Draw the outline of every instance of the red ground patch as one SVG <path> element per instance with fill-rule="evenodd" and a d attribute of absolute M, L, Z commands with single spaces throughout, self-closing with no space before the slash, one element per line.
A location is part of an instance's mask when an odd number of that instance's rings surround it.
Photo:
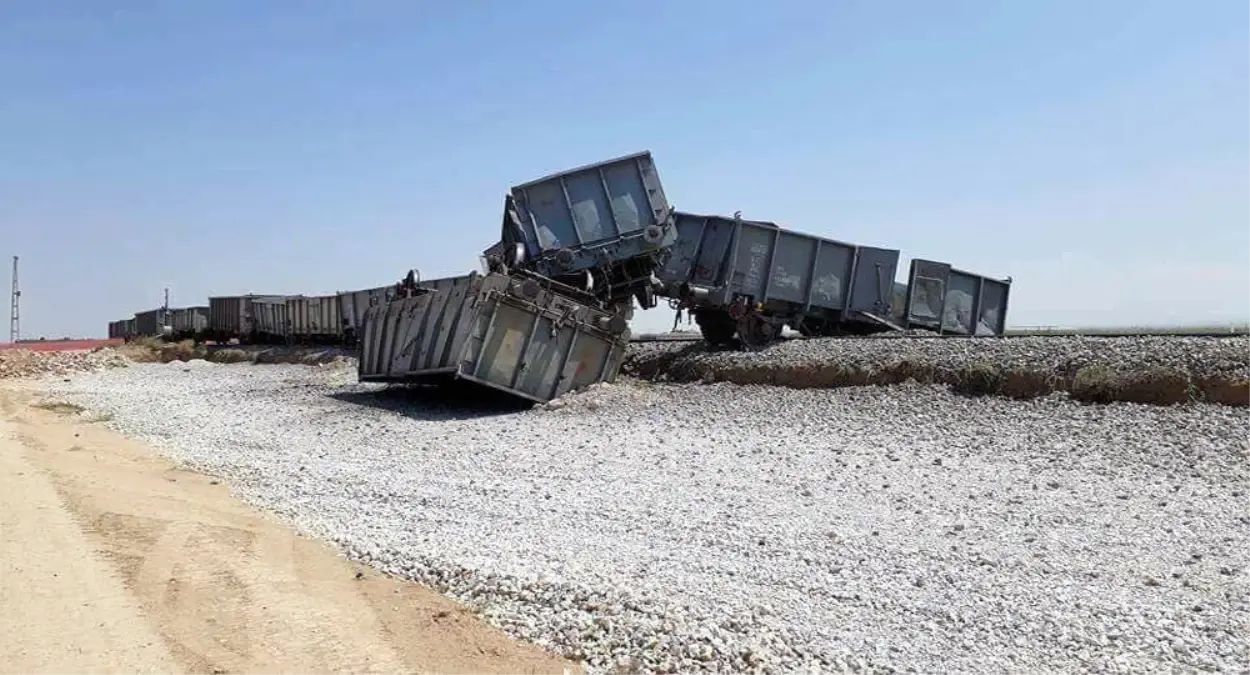
<path fill-rule="evenodd" d="M 33 351 L 57 351 L 88 350 L 99 346 L 111 344 L 119 344 L 123 341 L 119 339 L 109 340 L 95 339 L 97 340 L 40 341 L 9 343 L 0 343 L 0 350 L 19 349 L 25 349 Z"/>

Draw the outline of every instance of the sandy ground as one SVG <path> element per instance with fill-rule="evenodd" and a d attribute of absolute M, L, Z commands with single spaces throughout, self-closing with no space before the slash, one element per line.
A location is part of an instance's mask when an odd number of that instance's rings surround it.
<path fill-rule="evenodd" d="M 212 478 L 177 468 L 148 448 L 66 411 L 31 406 L 38 399 L 29 387 L 0 384 L 0 627 L 0 672 L 195 672 L 199 673 L 322 672 L 558 673 L 581 670 L 531 645 L 522 644 L 481 622 L 464 608 L 424 587 L 387 578 L 347 561 L 327 545 L 303 537 L 232 498 L 227 487 Z"/>

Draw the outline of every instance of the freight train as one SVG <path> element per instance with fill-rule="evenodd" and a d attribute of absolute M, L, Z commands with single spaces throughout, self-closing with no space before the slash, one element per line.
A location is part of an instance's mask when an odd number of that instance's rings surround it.
<path fill-rule="evenodd" d="M 134 317 L 110 322 L 108 326 L 108 337 L 128 339 L 152 337 L 175 341 L 188 339 L 218 343 L 352 346 L 356 344 L 365 311 L 370 307 L 387 303 L 397 295 L 394 285 L 321 296 L 258 294 L 209 297 L 207 306 L 150 310 L 138 313 Z"/>
<path fill-rule="evenodd" d="M 858 335 L 918 328 L 953 335 L 1001 335 L 1005 328 L 1005 315 L 1010 279 L 998 280 L 958 270 L 945 263 L 913 259 L 907 284 L 899 288 L 895 278 L 901 251 L 853 244 L 787 230 L 772 222 L 744 220 L 737 212 L 733 217 L 676 213 L 677 240 L 656 276 L 658 294 L 669 298 L 672 308 L 690 313 L 707 343 L 726 346 L 736 340 L 748 346 L 764 346 L 777 339 L 784 325 L 808 336 Z"/>
<path fill-rule="evenodd" d="M 482 253 L 483 272 L 423 283 L 413 271 L 398 284 L 322 296 L 263 294 L 209 297 L 207 306 L 147 310 L 109 324 L 109 338 L 151 337 L 251 344 L 292 344 L 361 346 L 361 379 L 419 379 L 450 374 L 539 400 L 560 389 L 565 367 L 580 362 L 577 341 L 583 340 L 605 355 L 594 369 L 598 380 L 613 378 L 617 351 L 635 307 L 650 309 L 665 299 L 673 309 L 694 319 L 708 344 L 760 348 L 778 339 L 783 325 L 813 337 L 924 329 L 945 335 L 992 336 L 1004 333 L 1011 279 L 993 279 L 930 260 L 912 259 L 906 284 L 895 281 L 901 251 L 803 234 L 767 221 L 677 211 L 669 202 L 650 152 L 645 151 L 550 175 L 512 187 L 506 195 L 499 240 Z M 534 357 L 542 361 L 540 382 L 525 373 Z"/>

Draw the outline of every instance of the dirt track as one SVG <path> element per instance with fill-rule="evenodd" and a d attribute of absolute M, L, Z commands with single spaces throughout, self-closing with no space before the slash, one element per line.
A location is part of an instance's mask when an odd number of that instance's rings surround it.
<path fill-rule="evenodd" d="M 391 672 L 556 673 L 581 669 L 492 629 L 456 604 L 421 586 L 389 579 L 348 562 L 324 544 L 300 536 L 231 498 L 227 487 L 206 476 L 178 469 L 150 450 L 103 427 L 56 411 L 32 407 L 33 394 L 8 384 L 0 389 L 0 608 L 0 669 L 4 672 Z"/>

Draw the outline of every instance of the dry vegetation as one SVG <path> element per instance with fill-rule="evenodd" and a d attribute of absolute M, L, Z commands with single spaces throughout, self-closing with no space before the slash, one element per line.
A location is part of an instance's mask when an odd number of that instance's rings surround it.
<path fill-rule="evenodd" d="M 851 386 L 888 385 L 910 381 L 948 385 L 956 393 L 973 396 L 997 395 L 1018 399 L 1033 398 L 1066 391 L 1073 399 L 1092 403 L 1129 402 L 1160 405 L 1194 402 L 1206 402 L 1237 406 L 1250 406 L 1250 379 L 1223 375 L 1195 376 L 1183 371 L 1162 368 L 1122 370 L 1103 364 L 1088 365 L 1068 374 L 1036 369 L 1016 368 L 989 362 L 975 363 L 953 367 L 941 366 L 918 359 L 903 358 L 876 368 L 832 362 L 812 364 L 710 363 L 685 358 L 684 349 L 664 353 L 651 353 L 641 357 L 627 358 L 623 372 L 640 379 L 679 382 L 728 382 L 738 384 L 760 384 L 798 388 L 831 388 Z"/>
<path fill-rule="evenodd" d="M 318 348 L 281 347 L 255 348 L 233 346 L 212 349 L 191 340 L 169 343 L 153 338 L 147 338 L 115 347 L 118 351 L 132 361 L 142 363 L 167 363 L 175 361 L 183 362 L 200 359 L 218 363 L 286 363 L 314 365 L 344 360 L 345 356 L 341 350 Z"/>
<path fill-rule="evenodd" d="M 145 338 L 117 346 L 115 349 L 132 361 L 141 363 L 150 362 L 157 362 L 186 361 L 206 358 L 208 352 L 203 346 L 197 345 L 193 340 L 186 340 L 175 343 L 168 343 L 155 338 Z"/>

